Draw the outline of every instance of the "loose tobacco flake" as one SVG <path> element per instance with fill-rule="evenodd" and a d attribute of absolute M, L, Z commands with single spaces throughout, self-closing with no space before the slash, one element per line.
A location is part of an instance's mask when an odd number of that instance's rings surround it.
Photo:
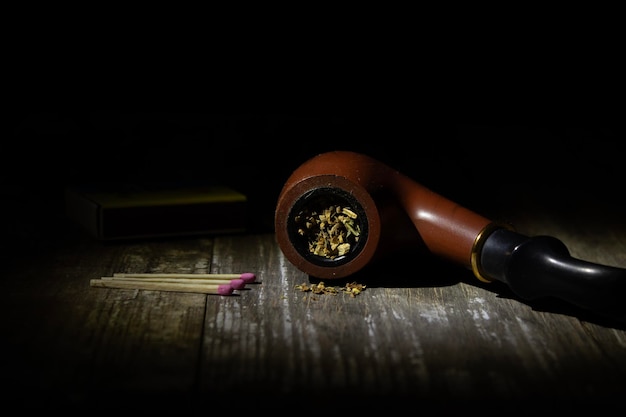
<path fill-rule="evenodd" d="M 336 295 L 341 292 L 349 295 L 354 298 L 366 289 L 366 285 L 360 284 L 355 283 L 357 282 L 348 283 L 341 287 L 337 286 L 326 286 L 324 282 L 320 282 L 317 284 L 313 284 L 309 285 L 305 283 L 301 284 L 295 286 L 295 288 L 303 292 L 311 292 L 315 294 L 323 294 Z"/>
<path fill-rule="evenodd" d="M 363 291 L 365 290 L 366 286 L 362 284 L 357 284 L 356 282 L 352 282 L 352 283 L 347 284 L 343 287 L 343 291 L 346 293 L 350 294 L 351 297 L 355 297 Z"/>
<path fill-rule="evenodd" d="M 350 207 L 342 207 L 338 205 L 330 205 L 319 210 L 303 210 L 294 218 L 298 226 L 298 233 L 302 236 L 307 236 L 309 252 L 315 255 L 331 259 L 341 256 L 346 255 L 359 239 L 361 233 L 360 226 L 356 221 L 357 215 Z"/>

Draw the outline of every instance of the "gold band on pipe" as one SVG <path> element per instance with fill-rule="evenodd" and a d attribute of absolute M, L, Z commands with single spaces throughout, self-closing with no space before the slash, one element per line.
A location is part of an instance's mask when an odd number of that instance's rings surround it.
<path fill-rule="evenodd" d="M 482 282 L 489 283 L 494 280 L 484 275 L 481 270 L 479 258 L 485 241 L 491 233 L 498 229 L 504 228 L 510 230 L 514 229 L 509 225 L 495 224 L 497 223 L 490 223 L 481 230 L 476 237 L 473 244 L 470 259 L 471 268 L 475 276 Z"/>

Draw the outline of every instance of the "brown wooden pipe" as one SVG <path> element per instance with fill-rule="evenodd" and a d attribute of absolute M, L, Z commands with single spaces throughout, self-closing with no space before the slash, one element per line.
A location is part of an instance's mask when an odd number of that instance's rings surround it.
<path fill-rule="evenodd" d="M 390 237 L 400 239 L 402 219 L 402 214 L 395 213 L 388 208 L 397 204 L 410 220 L 408 225 L 431 253 L 472 269 L 477 276 L 482 279 L 476 260 L 482 236 L 493 227 L 491 221 L 435 193 L 394 169 L 368 156 L 348 151 L 335 151 L 318 155 L 308 160 L 295 170 L 287 180 L 279 196 L 275 213 L 275 230 L 277 242 L 288 260 L 302 271 L 316 278 L 330 279 L 347 277 L 362 269 L 378 256 Z M 348 206 L 358 214 L 357 220 L 363 232 L 361 238 L 346 255 L 333 259 L 326 259 L 312 254 L 297 231 L 296 216 L 309 205 L 321 200 L 337 201 L 341 206 Z"/>
<path fill-rule="evenodd" d="M 433 254 L 471 269 L 478 279 L 485 282 L 496 280 L 506 283 L 516 294 L 525 299 L 555 297 L 611 318 L 626 321 L 626 304 L 622 301 L 626 290 L 626 268 L 598 264 L 574 258 L 559 239 L 549 236 L 530 237 L 514 232 L 512 228 L 496 225 L 489 220 L 427 189 L 399 172 L 372 158 L 355 152 L 337 151 L 321 154 L 308 160 L 293 172 L 280 193 L 275 214 L 275 232 L 278 244 L 289 261 L 312 277 L 323 279 L 344 278 L 356 273 L 374 260 L 397 250 L 399 246 L 416 242 Z M 334 246 L 340 238 L 347 244 Z"/>

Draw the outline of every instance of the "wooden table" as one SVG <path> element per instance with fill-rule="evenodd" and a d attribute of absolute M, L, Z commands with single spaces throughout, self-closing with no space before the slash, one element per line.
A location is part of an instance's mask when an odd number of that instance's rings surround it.
<path fill-rule="evenodd" d="M 2 392 L 3 406 L 16 405 L 22 409 L 94 411 L 98 410 L 179 411 L 214 412 L 212 406 L 233 410 L 264 410 L 291 414 L 334 411 L 409 410 L 410 414 L 438 415 L 470 412 L 503 415 L 561 411 L 602 411 L 621 406 L 626 392 L 626 327 L 555 300 L 523 301 L 503 285 L 481 283 L 467 270 L 423 255 L 402 255 L 373 267 L 353 278 L 367 288 L 355 297 L 340 292 L 336 295 L 305 293 L 296 287 L 311 280 L 285 259 L 271 231 L 252 231 L 242 234 L 110 242 L 97 242 L 67 220 L 51 201 L 30 197 L 23 205 L 40 205 L 28 211 L 18 204 L 10 210 L 15 222 L 5 223 L 9 236 L 2 245 L 3 291 L 1 322 L 4 386 Z M 483 214 L 513 222 L 519 232 L 531 235 L 547 234 L 561 239 L 576 258 L 626 268 L 626 233 L 623 207 L 593 195 L 515 190 L 479 207 Z M 145 272 L 226 273 L 254 271 L 259 281 L 230 296 L 120 289 L 91 288 L 89 280 L 119 272 Z"/>

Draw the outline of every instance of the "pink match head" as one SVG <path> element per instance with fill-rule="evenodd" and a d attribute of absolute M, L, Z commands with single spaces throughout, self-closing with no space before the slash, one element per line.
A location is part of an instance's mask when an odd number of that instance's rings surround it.
<path fill-rule="evenodd" d="M 223 285 L 219 285 L 217 290 L 218 294 L 223 295 L 230 295 L 233 293 L 233 289 L 232 285 L 228 284 L 221 284 Z"/>
<path fill-rule="evenodd" d="M 244 280 L 246 283 L 250 283 L 255 281 L 256 279 L 256 275 L 253 273 L 243 273 L 242 275 L 241 273 L 240 279 Z"/>
<path fill-rule="evenodd" d="M 230 282 L 231 287 L 236 290 L 240 290 L 246 287 L 246 282 L 242 279 L 232 279 Z"/>

